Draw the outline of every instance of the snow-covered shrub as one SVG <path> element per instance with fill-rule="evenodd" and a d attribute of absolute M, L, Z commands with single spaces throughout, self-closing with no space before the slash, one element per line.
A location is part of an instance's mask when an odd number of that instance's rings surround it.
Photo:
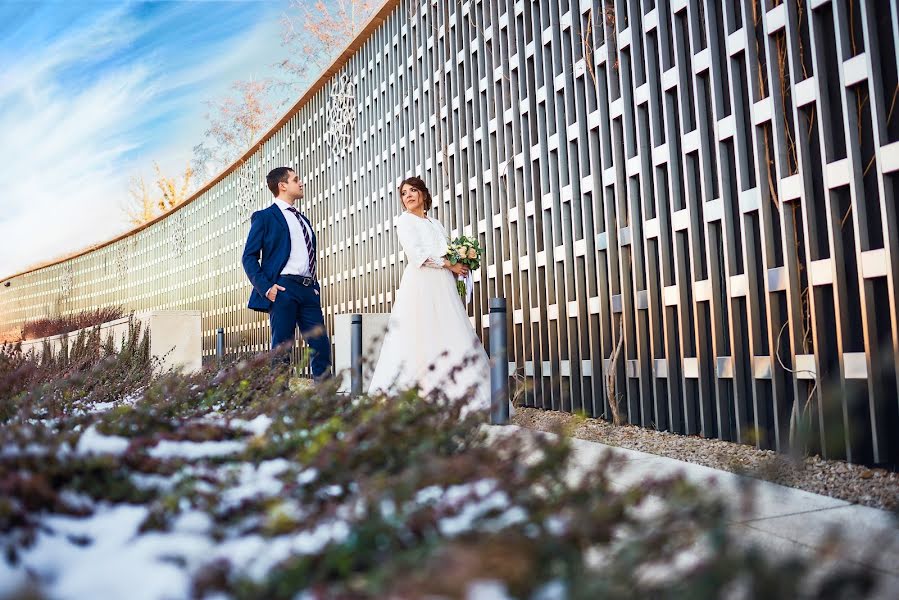
<path fill-rule="evenodd" d="M 861 598 L 870 588 L 873 576 L 847 563 L 841 571 L 812 578 L 813 559 L 796 557 L 784 562 L 735 539 L 729 514 L 721 500 L 679 478 L 645 480 L 629 486 L 614 485 L 609 478 L 618 466 L 612 455 L 574 474 L 571 444 L 564 438 L 490 436 L 477 415 L 461 417 L 463 404 L 436 397 L 423 398 L 414 390 L 392 397 L 348 397 L 332 385 L 290 387 L 286 370 L 273 369 L 266 354 L 195 375 L 170 374 L 138 380 L 123 375 L 122 357 L 105 357 L 88 369 L 51 381 L 47 373 L 60 374 L 59 366 L 28 365 L 11 353 L 0 362 L 0 390 L 14 411 L 6 410 L 0 436 L 0 546 L 6 559 L 0 578 L 56 597 L 209 597 L 222 593 L 233 598 L 419 598 L 423 597 L 608 598 L 718 598 L 728 590 L 744 597 L 789 598 L 846 592 Z"/>

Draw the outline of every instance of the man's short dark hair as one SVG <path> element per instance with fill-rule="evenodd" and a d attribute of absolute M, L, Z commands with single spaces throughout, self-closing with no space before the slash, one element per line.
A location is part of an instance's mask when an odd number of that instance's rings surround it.
<path fill-rule="evenodd" d="M 289 177 L 289 173 L 294 172 L 294 170 L 288 167 L 277 167 L 269 172 L 266 178 L 267 185 L 274 197 L 278 197 L 279 191 L 278 184 L 282 182 L 287 184 Z"/>

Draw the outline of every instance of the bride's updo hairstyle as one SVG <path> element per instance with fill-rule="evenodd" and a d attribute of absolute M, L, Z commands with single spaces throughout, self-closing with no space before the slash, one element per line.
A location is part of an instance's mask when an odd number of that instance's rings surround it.
<path fill-rule="evenodd" d="M 401 206 L 405 207 L 402 201 L 402 188 L 406 185 L 413 187 L 424 195 L 424 211 L 427 212 L 432 208 L 432 196 L 422 179 L 416 176 L 413 176 L 403 180 L 398 188 L 398 193 L 400 194 Z"/>

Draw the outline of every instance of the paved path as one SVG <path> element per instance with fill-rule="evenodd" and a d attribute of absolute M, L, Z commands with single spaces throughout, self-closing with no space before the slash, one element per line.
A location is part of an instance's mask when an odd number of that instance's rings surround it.
<path fill-rule="evenodd" d="M 883 576 L 882 585 L 876 596 L 880 598 L 899 598 L 899 525 L 893 515 L 888 512 L 813 493 L 670 458 L 579 439 L 571 439 L 577 465 L 586 469 L 610 451 L 624 460 L 623 469 L 609 477 L 615 485 L 627 486 L 648 477 L 664 477 L 679 473 L 692 482 L 718 491 L 734 509 L 733 526 L 740 537 L 774 553 L 812 553 L 825 547 L 830 533 L 837 527 L 843 536 L 847 559 L 873 566 Z M 490 434 L 530 436 L 555 435 L 511 425 L 503 427 L 490 426 Z M 742 505 L 748 488 L 752 489 L 754 501 L 748 510 Z"/>

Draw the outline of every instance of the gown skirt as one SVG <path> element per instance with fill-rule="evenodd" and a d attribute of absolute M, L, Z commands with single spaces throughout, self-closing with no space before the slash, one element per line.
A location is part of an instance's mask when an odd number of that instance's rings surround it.
<path fill-rule="evenodd" d="M 489 413 L 490 403 L 490 371 L 488 357 L 480 340 L 477 336 L 458 293 L 454 276 L 448 269 L 423 267 L 408 265 L 404 271 L 369 388 L 370 393 L 391 392 L 418 387 L 425 396 L 437 390 L 451 400 L 467 398 L 462 414 L 474 411 Z"/>

